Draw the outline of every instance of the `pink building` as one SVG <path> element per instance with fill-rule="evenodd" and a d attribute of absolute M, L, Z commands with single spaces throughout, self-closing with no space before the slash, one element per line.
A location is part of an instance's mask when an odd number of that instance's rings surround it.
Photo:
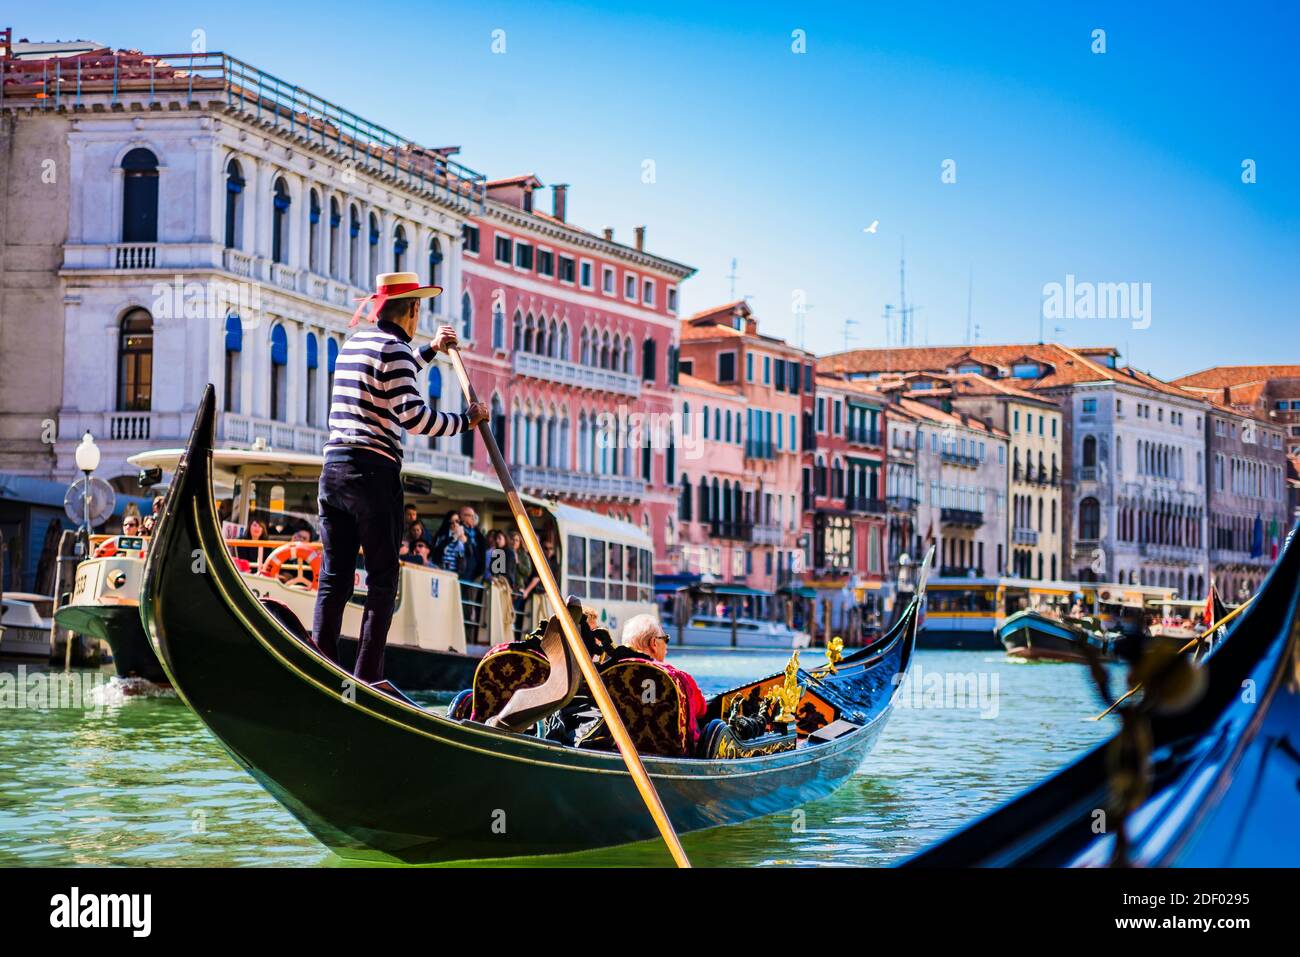
<path fill-rule="evenodd" d="M 645 252 L 645 227 L 637 227 L 633 246 L 614 242 L 612 228 L 598 236 L 566 221 L 566 185 L 554 185 L 551 213 L 536 209 L 533 198 L 543 184 L 532 174 L 489 182 L 484 212 L 465 227 L 462 249 L 462 335 L 467 367 L 481 400 L 490 404 L 493 430 L 523 490 L 557 498 L 640 525 L 653 536 L 657 571 L 673 570 L 667 559 L 671 519 L 677 508 L 674 454 L 667 441 L 675 388 L 678 340 L 677 285 L 695 272 L 694 268 Z M 474 468 L 491 472 L 485 449 L 475 442 Z M 443 400 L 458 408 L 461 399 L 447 391 Z"/>
<path fill-rule="evenodd" d="M 790 581 L 797 564 L 800 512 L 802 393 L 812 386 L 812 356 L 780 339 L 760 334 L 750 308 L 743 302 L 734 302 L 694 314 L 682 326 L 680 367 L 696 391 L 712 388 L 713 401 L 701 394 L 698 407 L 683 394 L 678 398 L 689 439 L 704 442 L 703 460 L 685 460 L 678 479 L 683 498 L 679 515 L 691 516 L 681 522 L 680 540 L 694 548 L 707 547 L 744 564 L 743 575 L 724 565 L 720 577 L 745 581 L 752 587 L 769 592 Z M 725 456 L 715 449 L 719 432 L 728 448 Z M 676 571 L 698 572 L 702 569 L 687 567 L 681 555 Z M 688 484 L 693 498 L 688 509 L 685 500 Z M 707 445 L 704 425 L 706 401 L 708 422 Z M 708 482 L 708 495 L 701 493 L 702 481 Z M 730 425 L 723 410 L 734 413 Z M 735 454 L 739 453 L 741 468 L 736 470 Z"/>

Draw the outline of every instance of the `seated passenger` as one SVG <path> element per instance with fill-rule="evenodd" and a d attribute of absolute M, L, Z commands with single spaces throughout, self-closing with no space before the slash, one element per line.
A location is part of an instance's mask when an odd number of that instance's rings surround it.
<path fill-rule="evenodd" d="M 688 732 L 690 736 L 689 744 L 693 749 L 698 737 L 698 723 L 706 709 L 706 702 L 696 682 L 690 674 L 667 663 L 666 659 L 669 637 L 654 615 L 642 614 L 629 619 L 624 626 L 621 639 L 622 646 L 658 662 L 676 680 L 686 696 L 688 707 Z"/>

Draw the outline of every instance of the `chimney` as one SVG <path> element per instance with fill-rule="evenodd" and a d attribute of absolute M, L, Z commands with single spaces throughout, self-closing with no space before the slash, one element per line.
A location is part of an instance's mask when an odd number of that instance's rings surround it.
<path fill-rule="evenodd" d="M 603 228 L 603 236 L 606 241 L 612 242 L 614 238 L 614 228 L 607 226 Z"/>
<path fill-rule="evenodd" d="M 553 184 L 552 188 L 553 192 L 553 217 L 561 221 L 566 221 L 566 204 L 568 184 Z"/>
<path fill-rule="evenodd" d="M 635 247 L 637 251 L 644 251 L 646 226 L 643 225 L 635 227 Z"/>

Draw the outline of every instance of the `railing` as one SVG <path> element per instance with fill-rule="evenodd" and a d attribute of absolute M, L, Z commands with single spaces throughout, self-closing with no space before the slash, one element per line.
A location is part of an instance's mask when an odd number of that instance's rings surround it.
<path fill-rule="evenodd" d="M 424 448 L 414 445 L 406 445 L 404 453 L 405 460 L 409 462 L 427 465 L 434 470 L 456 475 L 467 475 L 471 470 L 471 461 L 467 456 L 457 453 L 451 453 L 435 449 Z M 410 441 L 419 441 L 414 438 Z"/>
<path fill-rule="evenodd" d="M 975 566 L 963 565 L 945 565 L 940 567 L 939 573 L 941 577 L 952 578 L 982 577 L 982 569 Z"/>
<path fill-rule="evenodd" d="M 251 254 L 232 248 L 226 248 L 223 252 L 223 264 L 226 270 L 242 277 L 254 278 L 254 258 Z"/>
<path fill-rule="evenodd" d="M 979 460 L 977 456 L 965 455 L 955 452 L 946 451 L 941 453 L 941 461 L 948 464 L 953 464 L 965 467 L 973 468 L 977 468 L 979 464 Z"/>
<path fill-rule="evenodd" d="M 157 243 L 151 244 L 113 244 L 113 268 L 121 270 L 135 270 L 152 269 L 156 267 L 157 259 Z"/>
<path fill-rule="evenodd" d="M 1037 530 L 1025 527 L 1018 527 L 1013 529 L 1013 544 L 1033 546 L 1037 545 L 1039 532 Z"/>
<path fill-rule="evenodd" d="M 636 398 L 640 396 L 641 380 L 638 376 L 615 371 L 582 365 L 564 360 L 516 350 L 513 357 L 513 369 L 516 375 L 526 376 L 575 387 L 616 393 Z"/>
<path fill-rule="evenodd" d="M 644 495 L 645 483 L 643 479 L 616 475 L 599 475 L 558 468 L 515 464 L 513 468 L 519 484 L 527 489 L 543 492 L 555 492 L 561 494 L 621 498 L 639 498 Z"/>
<path fill-rule="evenodd" d="M 1264 567 L 1273 565 L 1275 560 L 1266 554 L 1253 557 L 1248 549 L 1219 548 L 1210 548 L 1209 557 L 1212 562 L 1244 564 L 1258 565 Z"/>
<path fill-rule="evenodd" d="M 1081 466 L 1078 473 L 1080 481 L 1097 481 L 1098 475 L 1098 470 L 1096 466 Z"/>
<path fill-rule="evenodd" d="M 775 448 L 774 443 L 763 441 L 747 439 L 745 443 L 745 457 L 750 458 L 770 460 L 775 458 Z"/>
<path fill-rule="evenodd" d="M 219 423 L 219 437 L 232 444 L 250 446 L 260 439 L 273 450 L 303 452 L 320 454 L 328 435 L 327 430 L 304 426 L 296 426 L 274 420 L 263 419 L 237 413 L 227 412 L 222 414 Z"/>
<path fill-rule="evenodd" d="M 720 521 L 709 521 L 708 528 L 710 538 L 724 539 L 740 541 L 751 541 L 753 526 L 750 522 Z"/>
<path fill-rule="evenodd" d="M 983 513 L 975 510 L 952 508 L 941 508 L 941 523 L 945 525 L 956 525 L 970 527 L 980 527 L 984 521 Z"/>
<path fill-rule="evenodd" d="M 879 430 L 873 430 L 862 428 L 848 427 L 845 432 L 845 438 L 847 442 L 869 446 L 880 446 L 880 434 Z"/>
<path fill-rule="evenodd" d="M 280 263 L 271 263 L 271 278 L 276 285 L 291 291 L 298 291 L 298 285 L 299 269 Z"/>
<path fill-rule="evenodd" d="M 845 498 L 845 506 L 847 511 L 871 514 L 883 514 L 887 509 L 885 501 L 881 499 L 848 494 Z"/>
<path fill-rule="evenodd" d="M 151 436 L 152 413 L 147 411 L 139 412 L 122 412 L 108 413 L 107 417 L 108 421 L 106 430 L 108 439 L 124 441 L 148 441 Z"/>
<path fill-rule="evenodd" d="M 908 512 L 915 510 L 919 504 L 919 500 L 915 497 L 903 495 L 892 495 L 886 497 L 886 503 L 889 510 Z"/>
<path fill-rule="evenodd" d="M 59 109 L 71 104 L 80 107 L 87 97 L 104 98 L 115 103 L 125 98 L 144 98 L 150 103 L 178 100 L 191 103 L 223 96 L 226 106 L 258 123 L 335 153 L 354 164 L 445 204 L 467 211 L 483 212 L 487 178 L 444 155 L 414 143 L 347 110 L 224 53 L 147 54 L 120 52 L 29 60 L 0 59 L 0 108 L 10 101 L 41 109 Z"/>
<path fill-rule="evenodd" d="M 752 529 L 752 542 L 757 545 L 779 545 L 782 541 L 782 529 L 780 525 L 770 524 L 755 524 Z"/>

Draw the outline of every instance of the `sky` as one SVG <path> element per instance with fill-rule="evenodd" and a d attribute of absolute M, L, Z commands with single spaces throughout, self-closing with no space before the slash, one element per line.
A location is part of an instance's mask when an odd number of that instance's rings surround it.
<path fill-rule="evenodd" d="M 578 3 L 228 2 L 188 13 L 177 3 L 142 10 L 81 0 L 10 11 L 15 38 L 87 39 L 152 53 L 189 52 L 197 39 L 426 145 L 461 145 L 460 161 L 493 179 L 531 171 L 546 183 L 569 183 L 569 221 L 631 243 L 634 225 L 647 225 L 647 250 L 699 269 L 681 288 L 682 315 L 746 296 L 765 330 L 818 353 L 898 343 L 899 330 L 883 318 L 900 304 L 900 256 L 904 253 L 913 345 L 1054 340 L 1070 345 L 1114 345 L 1131 363 L 1166 379 L 1218 364 L 1300 361 L 1300 56 L 1300 3 L 1206 4 L 922 3 Z M 1053 283 L 1079 297 L 1120 282 L 1132 293 L 1127 313 L 1114 304 L 1100 316 L 1052 302 Z"/>

